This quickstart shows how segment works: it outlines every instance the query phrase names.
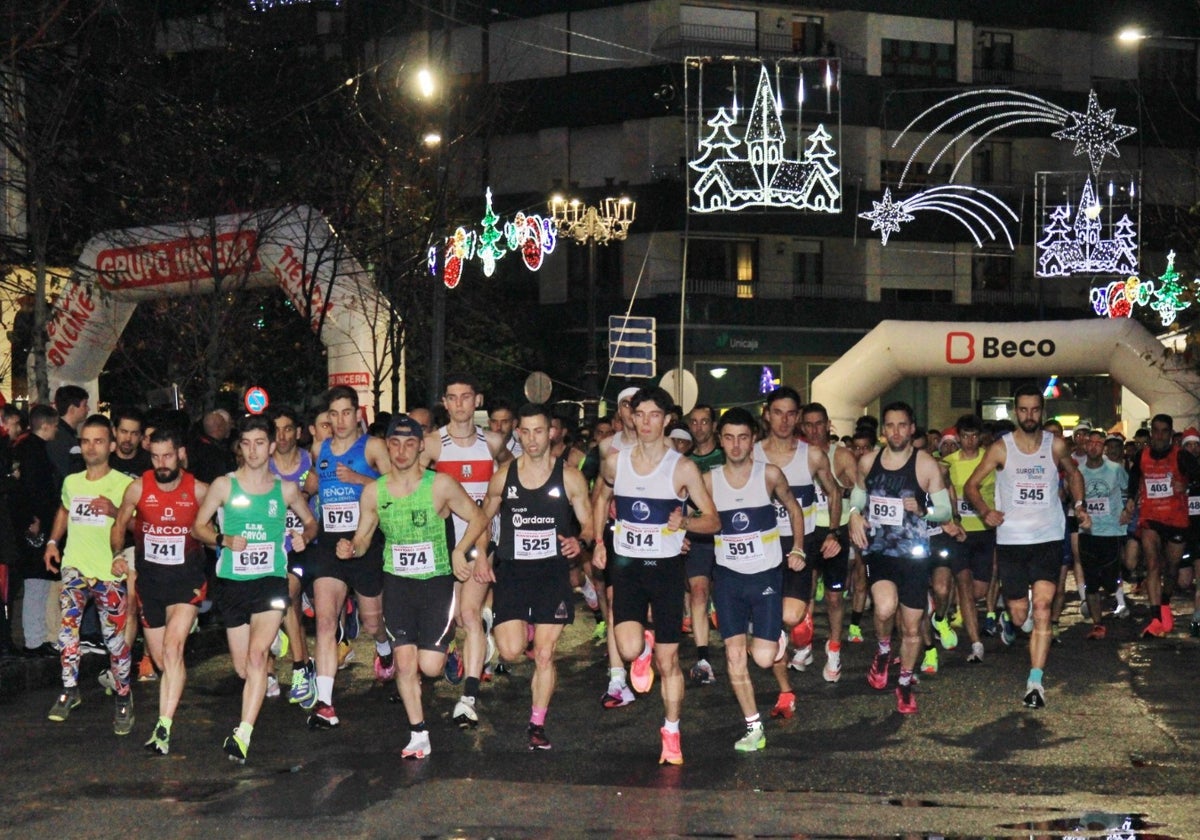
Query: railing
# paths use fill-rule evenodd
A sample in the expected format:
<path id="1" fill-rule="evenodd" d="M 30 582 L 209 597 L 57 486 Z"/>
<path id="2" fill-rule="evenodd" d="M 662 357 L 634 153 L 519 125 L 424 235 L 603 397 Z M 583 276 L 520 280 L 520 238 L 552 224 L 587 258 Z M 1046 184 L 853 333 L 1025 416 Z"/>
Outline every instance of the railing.
<path id="1" fill-rule="evenodd" d="M 1009 290 L 971 290 L 971 304 L 1035 306 L 1038 304 L 1038 293 L 1031 291 Z M 1057 304 L 1057 295 L 1048 295 L 1043 302 Z"/>
<path id="2" fill-rule="evenodd" d="M 754 299 L 785 299 L 789 296 L 794 298 L 836 300 L 865 300 L 865 286 L 856 286 L 796 283 L 797 282 L 769 283 L 759 281 L 749 284 L 754 291 Z M 737 298 L 738 286 L 747 285 L 731 280 L 706 280 L 688 279 L 687 289 L 688 295 L 706 295 L 718 297 Z M 656 284 L 653 291 L 658 294 L 674 294 L 678 292 L 678 285 Z"/>
<path id="3" fill-rule="evenodd" d="M 1028 56 L 1017 54 L 1014 58 L 1013 67 L 1004 69 L 986 68 L 977 63 L 974 68 L 974 83 L 979 84 L 994 84 L 1024 87 L 1062 89 L 1063 85 L 1062 73 L 1050 70 Z M 976 58 L 977 62 L 979 58 L 978 52 Z"/>

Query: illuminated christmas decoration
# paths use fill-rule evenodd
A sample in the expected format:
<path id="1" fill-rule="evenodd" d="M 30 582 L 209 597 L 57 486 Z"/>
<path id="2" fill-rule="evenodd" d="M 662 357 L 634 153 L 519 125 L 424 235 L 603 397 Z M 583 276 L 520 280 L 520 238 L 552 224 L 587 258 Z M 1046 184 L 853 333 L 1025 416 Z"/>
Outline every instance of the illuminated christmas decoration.
<path id="1" fill-rule="evenodd" d="M 484 275 L 488 277 L 492 276 L 495 270 L 496 261 L 504 256 L 506 251 L 501 242 L 502 234 L 495 224 L 500 219 L 495 214 L 492 207 L 492 194 L 489 186 L 486 191 L 486 211 L 481 223 L 482 229 L 478 237 L 479 245 L 477 252 L 482 262 Z"/>
<path id="2" fill-rule="evenodd" d="M 301 5 L 311 5 L 315 0 L 249 0 L 248 7 L 253 12 L 263 12 L 275 9 L 284 8 Z M 342 6 L 342 0 L 321 0 L 322 5 L 337 7 Z"/>
<path id="3" fill-rule="evenodd" d="M 789 90 L 791 74 L 796 74 L 795 145 L 790 151 L 785 121 L 788 116 L 783 97 L 784 82 L 780 64 L 776 64 L 774 87 L 766 65 L 755 61 L 758 72 L 754 98 L 744 125 L 739 125 L 737 64 L 733 64 L 733 96 L 728 107 L 719 107 L 697 136 L 696 156 L 688 162 L 692 213 L 736 212 L 752 208 L 840 213 L 842 200 L 841 175 L 833 136 L 820 123 L 805 136 L 801 124 L 801 111 L 806 100 L 803 62 L 788 63 Z M 824 78 L 816 84 L 825 88 L 827 112 L 832 109 L 835 78 L 830 61 L 823 63 Z M 689 58 L 689 67 L 699 68 L 702 80 L 707 60 Z M 698 85 L 697 113 L 703 113 L 702 87 Z"/>
<path id="4" fill-rule="evenodd" d="M 519 211 L 512 221 L 504 225 L 506 243 L 509 250 L 520 252 L 523 262 L 529 270 L 536 271 L 541 267 L 545 255 L 553 253 L 557 240 L 557 229 L 554 221 L 535 214 L 527 216 Z"/>
<path id="5" fill-rule="evenodd" d="M 1098 316 L 1111 318 L 1130 317 L 1134 310 L 1134 306 L 1148 306 L 1155 295 L 1155 285 L 1153 281 L 1141 281 L 1136 275 L 1123 280 L 1115 280 L 1103 287 L 1093 288 L 1090 293 L 1090 301 L 1094 311 Z"/>
<path id="6" fill-rule="evenodd" d="M 1087 112 L 1072 112 L 1035 95 L 1013 90 L 989 88 L 964 92 L 944 99 L 922 112 L 902 129 L 891 147 L 896 148 L 908 132 L 928 117 L 937 120 L 909 157 L 898 184 L 902 186 L 918 155 L 932 142 L 942 143 L 927 169 L 932 170 L 943 157 L 952 153 L 958 160 L 948 179 L 952 183 L 963 164 L 971 160 L 974 149 L 994 133 L 1022 124 L 1041 123 L 1063 127 L 1051 134 L 1056 138 L 1076 141 L 1075 155 L 1088 154 L 1093 174 L 1097 176 L 1105 156 L 1120 156 L 1115 144 L 1135 132 L 1133 127 L 1114 123 L 1115 110 L 1101 111 L 1094 91 L 1090 91 Z M 958 144 L 968 137 L 973 138 L 965 150 L 958 149 Z"/>
<path id="7" fill-rule="evenodd" d="M 1049 223 L 1043 227 L 1043 237 L 1035 246 L 1035 273 L 1042 277 L 1065 276 L 1076 274 L 1136 274 L 1138 270 L 1138 250 L 1136 225 L 1125 213 L 1114 223 L 1109 219 L 1109 238 L 1101 238 L 1103 208 L 1097 200 L 1090 176 L 1083 186 L 1074 220 L 1072 222 L 1070 204 L 1056 205 L 1050 212 Z"/>
<path id="8" fill-rule="evenodd" d="M 769 394 L 778 387 L 779 381 L 768 366 L 763 366 L 761 371 L 760 378 L 759 391 L 760 395 Z"/>
<path id="9" fill-rule="evenodd" d="M 997 197 L 981 189 L 959 185 L 943 185 L 917 193 L 898 202 L 893 200 L 889 189 L 885 189 L 882 201 L 872 201 L 873 209 L 857 215 L 872 222 L 871 231 L 880 231 L 883 246 L 887 245 L 890 234 L 899 232 L 902 224 L 913 221 L 917 211 L 936 211 L 949 215 L 965 227 L 975 240 L 977 245 L 982 247 L 984 237 L 997 240 L 997 228 L 1003 234 L 1011 250 L 1014 246 L 1007 224 L 1008 218 L 1015 222 L 1020 221 L 1015 213 Z"/>
<path id="10" fill-rule="evenodd" d="M 557 229 L 554 221 L 535 214 L 516 213 L 512 221 L 499 226 L 500 218 L 493 210 L 491 189 L 487 188 L 485 195 L 485 211 L 479 232 L 459 226 L 453 236 L 447 239 L 444 247 L 441 268 L 443 281 L 448 288 L 455 288 L 461 280 L 461 275 L 466 263 L 473 259 L 479 258 L 485 276 L 490 277 L 494 274 L 496 263 L 510 251 L 518 251 L 525 266 L 532 271 L 538 270 L 543 263 L 545 256 L 553 252 L 557 241 Z M 437 277 L 439 269 L 439 254 L 436 244 L 428 249 L 426 261 L 430 274 Z"/>
<path id="11" fill-rule="evenodd" d="M 463 264 L 474 257 L 476 245 L 476 233 L 459 226 L 453 236 L 447 239 L 445 249 L 445 266 L 443 276 L 443 282 L 447 288 L 452 289 L 457 286 L 461 278 Z"/>
<path id="12" fill-rule="evenodd" d="M 1167 265 L 1165 271 L 1158 279 L 1158 286 L 1154 294 L 1154 299 L 1149 306 L 1160 315 L 1162 326 L 1170 326 L 1176 319 L 1178 312 L 1188 308 L 1192 302 L 1182 299 L 1185 289 L 1179 282 L 1180 275 L 1174 268 L 1175 253 L 1172 249 L 1167 256 Z"/>

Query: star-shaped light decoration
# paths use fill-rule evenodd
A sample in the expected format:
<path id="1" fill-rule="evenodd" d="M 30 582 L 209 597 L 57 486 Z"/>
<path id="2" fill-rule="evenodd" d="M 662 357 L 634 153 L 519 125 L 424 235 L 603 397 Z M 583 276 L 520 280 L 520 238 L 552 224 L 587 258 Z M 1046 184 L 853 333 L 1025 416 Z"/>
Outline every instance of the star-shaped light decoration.
<path id="1" fill-rule="evenodd" d="M 1094 174 L 1098 174 L 1105 157 L 1110 154 L 1116 158 L 1120 155 L 1115 143 L 1136 132 L 1134 127 L 1113 122 L 1117 109 L 1100 110 L 1095 91 L 1090 91 L 1087 112 L 1070 112 L 1069 117 L 1073 122 L 1062 129 L 1053 133 L 1053 138 L 1077 141 L 1073 155 L 1087 154 Z"/>
<path id="2" fill-rule="evenodd" d="M 906 211 L 903 202 L 894 202 L 890 194 L 890 188 L 886 188 L 881 201 L 872 201 L 873 211 L 857 214 L 862 218 L 870 220 L 872 224 L 871 231 L 881 231 L 882 245 L 886 246 L 890 234 L 899 232 L 903 223 L 912 221 L 915 217 Z"/>

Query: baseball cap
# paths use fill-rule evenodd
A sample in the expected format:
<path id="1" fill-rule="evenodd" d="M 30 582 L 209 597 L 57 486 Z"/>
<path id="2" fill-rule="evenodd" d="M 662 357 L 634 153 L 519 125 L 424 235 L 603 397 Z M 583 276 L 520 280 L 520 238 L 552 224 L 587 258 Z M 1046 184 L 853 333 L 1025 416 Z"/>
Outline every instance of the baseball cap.
<path id="1" fill-rule="evenodd" d="M 1200 431 L 1195 427 L 1189 427 L 1183 432 L 1182 443 L 1196 442 L 1200 442 Z"/>
<path id="2" fill-rule="evenodd" d="M 617 401 L 618 405 L 622 402 L 628 399 L 631 399 L 633 395 L 637 393 L 639 389 L 635 387 L 628 387 L 621 390 L 617 397 Z"/>
<path id="3" fill-rule="evenodd" d="M 1074 433 L 1085 432 L 1091 432 L 1091 426 L 1088 421 L 1080 421 L 1074 429 Z"/>
<path id="4" fill-rule="evenodd" d="M 386 437 L 411 437 L 422 438 L 424 434 L 423 428 L 419 422 L 405 414 L 397 414 L 391 420 L 388 427 Z"/>
<path id="5" fill-rule="evenodd" d="M 673 439 L 692 441 L 693 439 L 692 435 L 685 428 L 673 428 L 669 434 L 669 437 Z"/>

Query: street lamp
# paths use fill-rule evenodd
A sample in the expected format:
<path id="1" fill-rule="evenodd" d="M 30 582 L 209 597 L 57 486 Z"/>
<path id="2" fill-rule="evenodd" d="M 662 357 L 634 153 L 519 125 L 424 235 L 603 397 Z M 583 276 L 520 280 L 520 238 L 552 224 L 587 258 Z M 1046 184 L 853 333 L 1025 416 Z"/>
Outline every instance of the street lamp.
<path id="1" fill-rule="evenodd" d="M 557 227 L 559 235 L 571 238 L 579 244 L 588 246 L 587 280 L 588 354 L 584 372 L 584 422 L 591 423 L 598 418 L 599 380 L 595 335 L 597 323 L 596 304 L 596 246 L 626 239 L 629 229 L 635 218 L 637 203 L 626 197 L 605 198 L 600 206 L 589 206 L 577 199 L 568 199 L 555 195 L 549 202 L 550 214 Z"/>

